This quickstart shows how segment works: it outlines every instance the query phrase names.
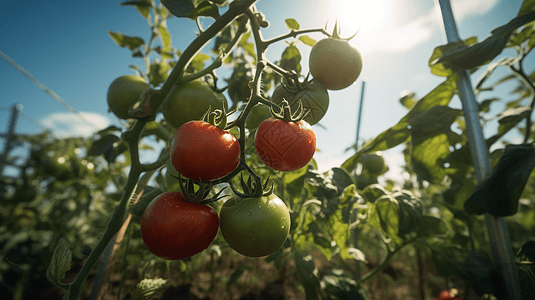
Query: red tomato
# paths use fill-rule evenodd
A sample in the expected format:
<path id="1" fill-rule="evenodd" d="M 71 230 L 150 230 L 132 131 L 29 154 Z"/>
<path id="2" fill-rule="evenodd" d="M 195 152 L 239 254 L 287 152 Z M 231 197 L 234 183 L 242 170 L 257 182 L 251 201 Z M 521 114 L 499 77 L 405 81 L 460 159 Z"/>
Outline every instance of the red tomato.
<path id="1" fill-rule="evenodd" d="M 308 164 L 315 152 L 316 146 L 316 137 L 311 127 L 307 122 L 302 120 L 298 122 L 288 122 L 278 119 L 272 117 L 262 122 L 258 128 L 255 137 L 255 148 L 261 160 L 268 166 L 276 170 L 283 171 L 293 171 L 301 168 Z"/>
<path id="2" fill-rule="evenodd" d="M 219 225 L 219 219 L 217 213 L 212 207 L 196 203 L 187 202 L 181 192 L 166 192 L 153 199 L 146 208 L 142 216 L 141 223 L 141 234 L 145 244 L 153 254 L 165 259 L 172 260 L 177 260 L 189 257 L 199 253 L 208 247 L 214 239 L 218 231 Z"/>
<path id="3" fill-rule="evenodd" d="M 173 141 L 170 149 L 171 155 L 171 161 L 175 169 L 182 175 L 188 178 L 208 181 L 221 178 L 232 172 L 239 165 L 240 151 L 240 146 L 237 139 L 230 133 L 206 122 L 202 121 L 190 121 L 179 127 L 175 133 Z"/>
<path id="4" fill-rule="evenodd" d="M 442 291 L 439 295 L 439 300 L 451 300 L 450 293 L 449 291 L 445 290 L 446 291 Z"/>

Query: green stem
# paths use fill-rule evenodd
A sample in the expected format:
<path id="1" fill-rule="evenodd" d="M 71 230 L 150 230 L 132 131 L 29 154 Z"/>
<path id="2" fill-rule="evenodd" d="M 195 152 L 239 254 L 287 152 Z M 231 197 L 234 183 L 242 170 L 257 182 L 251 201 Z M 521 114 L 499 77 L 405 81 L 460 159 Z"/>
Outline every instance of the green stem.
<path id="1" fill-rule="evenodd" d="M 511 65 L 509 67 L 514 74 L 525 86 L 530 92 L 531 97 L 529 107 L 533 110 L 535 107 L 535 85 L 532 78 L 528 75 L 527 75 L 523 69 L 522 63 L 525 56 L 522 56 L 521 60 L 520 58 L 518 69 Z M 526 130 L 523 143 L 528 143 L 529 139 L 531 135 L 531 129 L 532 125 L 531 114 L 526 117 Z"/>
<path id="2" fill-rule="evenodd" d="M 123 225 L 128 205 L 136 187 L 141 171 L 141 167 L 139 162 L 138 143 L 139 138 L 144 127 L 148 121 L 138 120 L 130 131 L 125 132 L 123 136 L 126 140 L 129 146 L 132 159 L 132 166 L 125 186 L 123 195 L 119 203 L 115 208 L 111 218 L 109 220 L 104 234 L 90 254 L 81 269 L 76 278 L 72 283 L 68 292 L 68 300 L 75 300 L 79 298 L 82 286 L 87 277 L 110 242 Z"/>
<path id="3" fill-rule="evenodd" d="M 389 262 L 396 253 L 411 242 L 412 241 L 407 241 L 399 247 L 393 250 L 394 251 L 388 250 L 388 254 L 384 257 L 383 261 L 373 269 L 370 271 L 365 275 L 363 277 L 359 282 L 363 283 L 369 279 L 374 276 L 379 272 L 385 267 L 387 266 Z"/>
<path id="4" fill-rule="evenodd" d="M 163 85 L 159 92 L 161 96 L 154 102 L 154 107 L 159 107 L 173 86 L 181 81 L 181 79 L 187 66 L 206 44 L 222 30 L 239 16 L 243 14 L 246 10 L 258 0 L 243 0 L 239 1 L 234 1 L 229 7 L 228 11 L 222 15 L 208 28 L 201 34 L 185 49 L 170 75 L 163 84 Z"/>

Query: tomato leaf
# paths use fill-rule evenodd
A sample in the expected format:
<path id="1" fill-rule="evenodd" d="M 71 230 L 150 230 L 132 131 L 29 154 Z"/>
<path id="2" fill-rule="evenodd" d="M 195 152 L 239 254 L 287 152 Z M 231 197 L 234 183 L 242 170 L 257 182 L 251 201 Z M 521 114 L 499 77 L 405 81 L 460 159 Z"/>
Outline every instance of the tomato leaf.
<path id="1" fill-rule="evenodd" d="M 157 28 L 158 30 L 159 35 L 162 41 L 164 51 L 167 52 L 170 50 L 171 44 L 171 37 L 169 32 L 166 27 L 160 24 Z"/>
<path id="2" fill-rule="evenodd" d="M 300 52 L 297 47 L 293 44 L 291 44 L 283 51 L 280 63 L 280 67 L 281 67 L 286 70 L 293 70 L 299 74 L 301 73 L 301 66 L 300 62 L 301 60 L 301 56 Z"/>
<path id="3" fill-rule="evenodd" d="M 68 246 L 65 238 L 60 238 L 60 239 L 55 249 L 49 266 L 46 272 L 47 279 L 52 283 L 57 286 L 66 289 L 68 289 L 69 284 L 65 284 L 60 282 L 65 277 L 65 273 L 70 270 L 72 258 L 72 253 Z"/>
<path id="4" fill-rule="evenodd" d="M 361 291 L 357 282 L 349 276 L 343 273 L 343 271 L 339 269 L 332 269 L 330 273 L 324 276 L 321 281 L 322 289 L 325 293 L 334 299 L 347 299 L 362 300 L 366 299 L 361 293 Z"/>
<path id="5" fill-rule="evenodd" d="M 103 136 L 99 139 L 93 142 L 90 147 L 87 154 L 89 156 L 97 156 L 104 153 L 104 158 L 111 163 L 115 162 L 116 154 L 115 156 L 114 145 L 117 141 L 120 141 L 120 138 L 112 134 L 108 134 Z"/>
<path id="6" fill-rule="evenodd" d="M 167 286 L 168 280 L 160 278 L 154 279 L 144 279 L 139 282 L 136 286 L 134 290 L 131 295 L 131 299 L 135 299 L 140 300 L 147 299 L 159 292 L 164 290 Z"/>
<path id="7" fill-rule="evenodd" d="M 315 40 L 311 38 L 307 35 L 302 35 L 304 36 L 300 36 L 298 39 L 305 44 L 311 47 L 316 43 L 316 40 Z"/>
<path id="8" fill-rule="evenodd" d="M 143 39 L 139 37 L 135 37 L 126 35 L 121 33 L 110 31 L 108 31 L 108 33 L 115 43 L 121 47 L 126 47 L 130 49 L 130 50 L 134 50 L 143 45 L 145 45 L 145 43 Z"/>
<path id="9" fill-rule="evenodd" d="M 319 294 L 320 284 L 317 275 L 318 270 L 315 266 L 314 261 L 310 255 L 304 256 L 300 253 L 294 249 L 293 253 L 297 271 L 297 273 L 304 288 L 306 293 L 306 300 L 317 300 Z"/>
<path id="10" fill-rule="evenodd" d="M 177 17 L 187 17 L 193 19 L 199 16 L 205 16 L 212 17 L 216 20 L 219 16 L 218 9 L 217 5 L 211 3 L 207 1 L 199 0 L 162 0 L 163 5 L 174 15 Z"/>
<path id="11" fill-rule="evenodd" d="M 519 27 L 532 21 L 535 20 L 535 11 L 516 17 L 506 24 L 493 30 L 492 35 L 483 41 L 469 46 L 464 45 L 450 49 L 442 54 L 437 60 L 433 61 L 433 64 L 440 63 L 446 63 L 458 66 L 464 69 L 471 69 L 486 64 L 491 61 L 502 52 L 509 40 L 510 35 Z"/>
<path id="12" fill-rule="evenodd" d="M 125 6 L 135 6 L 138 11 L 142 16 L 143 17 L 148 20 L 148 19 L 150 15 L 150 10 L 153 6 L 151 0 L 143 0 L 139 1 L 125 1 L 121 3 L 120 4 L 120 5 Z"/>
<path id="13" fill-rule="evenodd" d="M 298 22 L 294 19 L 290 18 L 288 19 L 286 19 L 285 22 L 288 29 L 293 30 L 299 30 L 300 26 Z"/>
<path id="14" fill-rule="evenodd" d="M 518 209 L 518 202 L 532 171 L 535 166 L 535 150 L 533 145 L 521 144 L 523 145 L 507 145 L 501 159 L 488 176 L 480 183 L 476 187 L 475 191 L 465 203 L 464 208 L 468 213 L 482 215 L 480 214 L 489 213 L 495 216 L 502 217 L 515 215 Z"/>
<path id="15" fill-rule="evenodd" d="M 380 232 L 385 243 L 388 243 L 392 241 L 397 244 L 401 244 L 401 240 L 398 236 L 399 228 L 399 205 L 396 199 L 389 195 L 385 195 L 380 198 L 372 205 L 372 209 L 370 213 L 369 222 L 374 228 Z"/>
<path id="16" fill-rule="evenodd" d="M 157 86 L 165 81 L 171 68 L 170 65 L 165 62 L 161 61 L 160 62 L 156 61 L 151 64 L 150 67 L 149 79 L 150 83 L 154 86 Z"/>
<path id="17" fill-rule="evenodd" d="M 418 237 L 422 238 L 433 237 L 441 234 L 445 234 L 448 230 L 445 222 L 440 219 L 430 216 L 422 216 L 419 220 L 415 230 L 414 230 Z"/>

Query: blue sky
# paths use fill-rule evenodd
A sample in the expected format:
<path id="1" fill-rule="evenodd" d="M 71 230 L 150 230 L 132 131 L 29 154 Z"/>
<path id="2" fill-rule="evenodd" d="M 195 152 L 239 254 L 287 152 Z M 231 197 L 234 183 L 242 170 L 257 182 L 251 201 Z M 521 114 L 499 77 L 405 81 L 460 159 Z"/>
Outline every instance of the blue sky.
<path id="1" fill-rule="evenodd" d="M 256 7 L 264 13 L 271 26 L 263 31 L 263 37 L 268 38 L 287 33 L 284 19 L 295 18 L 303 28 L 333 27 L 335 17 L 343 26 L 342 35 L 350 36 L 359 25 L 361 30 L 351 43 L 362 52 L 364 64 L 362 74 L 355 84 L 342 91 L 330 91 L 330 108 L 321 123 L 326 129 L 315 126 L 317 146 L 321 151 L 314 156 L 322 169 L 338 165 L 353 153 L 344 151 L 355 142 L 357 113 L 362 80 L 367 80 L 360 135 L 364 139 L 370 139 L 396 123 L 407 111 L 397 102 L 401 92 L 407 90 L 416 92 L 421 98 L 443 80 L 429 73 L 428 60 L 434 48 L 445 43 L 433 0 L 382 0 L 368 1 L 335 0 L 331 1 L 309 0 L 259 0 Z M 127 65 L 134 64 L 143 69 L 142 59 L 131 59 L 130 51 L 117 46 L 108 35 L 109 30 L 140 36 L 147 39 L 150 33 L 147 25 L 135 9 L 118 5 L 121 1 L 36 1 L 23 0 L 5 2 L 0 13 L 0 50 L 25 69 L 43 84 L 52 90 L 99 128 L 118 123 L 115 117 L 107 112 L 106 91 L 113 79 L 126 74 L 135 74 Z M 28 120 L 34 120 L 44 127 L 52 129 L 57 136 L 79 134 L 89 135 L 94 129 L 80 120 L 5 61 L 0 59 L 0 132 L 6 132 L 9 114 L 8 109 L 14 103 L 22 103 L 24 117 L 18 121 L 17 133 L 39 133 L 42 129 Z M 504 24 L 516 15 L 523 1 L 519 0 L 457 0 L 452 2 L 461 38 L 477 36 L 479 41 L 486 38 L 492 29 Z M 171 18 L 168 23 L 175 48 L 183 50 L 195 37 L 195 22 L 188 19 Z M 402 163 L 398 148 L 384 153 L 391 168 L 389 175 L 395 178 L 399 170 L 396 166 Z M 280 43 L 268 49 L 267 58 L 273 61 L 279 58 L 286 44 Z M 301 44 L 303 71 L 308 71 L 308 55 L 310 48 Z M 526 70 L 532 72 L 535 64 L 532 54 L 526 61 Z M 497 91 L 504 99 L 510 99 L 505 88 Z M 210 25 L 211 19 L 203 19 L 204 28 Z M 480 76 L 480 72 L 473 75 L 473 83 Z M 321 35 L 311 35 L 317 40 Z M 499 73 L 492 78 L 499 79 Z M 506 51 L 502 55 L 513 54 Z M 460 105 L 458 100 L 452 105 Z"/>

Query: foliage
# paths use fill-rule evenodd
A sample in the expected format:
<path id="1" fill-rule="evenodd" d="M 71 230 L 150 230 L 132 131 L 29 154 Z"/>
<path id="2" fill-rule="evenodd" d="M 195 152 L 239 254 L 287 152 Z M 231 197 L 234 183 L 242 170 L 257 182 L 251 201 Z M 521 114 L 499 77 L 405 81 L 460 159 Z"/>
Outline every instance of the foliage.
<path id="1" fill-rule="evenodd" d="M 281 106 L 269 100 L 269 94 L 281 87 L 280 82 L 308 83 L 299 48 L 313 46 L 316 42 L 305 34 L 317 32 L 330 36 L 324 29 L 302 29 L 295 19 L 286 20 L 289 33 L 270 39 L 262 38 L 261 32 L 269 23 L 251 0 L 221 1 L 181 0 L 156 2 L 145 0 L 121 3 L 136 8 L 151 29 L 150 39 L 109 31 L 109 35 L 119 46 L 128 49 L 134 58 L 142 58 L 145 70 L 133 65 L 132 69 L 152 86 L 130 108 L 125 128 L 109 127 L 88 138 L 55 139 L 48 134 L 17 137 L 30 148 L 26 159 L 8 162 L 20 171 L 18 176 L 3 176 L 0 188 L 3 201 L 0 216 L 5 221 L 0 228 L 0 251 L 9 261 L 0 263 L 2 285 L 9 294 L 22 294 L 26 284 L 45 275 L 54 284 L 66 290 L 64 299 L 78 299 L 85 291 L 84 283 L 98 260 L 102 258 L 93 286 L 93 293 L 105 293 L 106 276 L 113 272 L 120 273 L 118 299 L 129 293 L 133 299 L 146 299 L 178 283 L 200 286 L 191 275 L 205 265 L 210 265 L 210 284 L 204 295 L 216 296 L 216 262 L 229 257 L 238 257 L 219 232 L 208 249 L 190 258 L 171 261 L 154 256 L 143 243 L 140 233 L 141 216 L 150 202 L 164 191 L 178 190 L 168 173 L 180 177 L 171 167 L 169 153 L 175 128 L 157 116 L 162 112 L 160 107 L 171 90 L 194 80 L 202 81 L 217 93 L 226 92 L 233 103 L 217 117 L 230 120 L 222 125 L 239 140 L 241 161 L 232 172 L 222 178 L 203 182 L 193 179 L 179 189 L 205 196 L 210 191 L 209 204 L 219 213 L 223 204 L 219 197 L 262 196 L 272 193 L 284 202 L 290 213 L 290 233 L 283 245 L 260 261 L 276 270 L 276 278 L 284 282 L 295 276 L 307 299 L 366 299 L 375 293 L 373 282 L 395 277 L 395 272 L 386 272 L 397 262 L 416 266 L 420 272 L 416 284 L 422 292 L 424 286 L 442 286 L 438 291 L 453 287 L 425 281 L 442 276 L 463 290 L 463 298 L 468 299 L 472 290 L 479 296 L 490 293 L 503 298 L 498 271 L 491 257 L 483 213 L 507 217 L 513 247 L 516 251 L 523 296 L 533 296 L 533 235 L 535 231 L 533 153 L 534 130 L 531 120 L 535 99 L 535 73 L 526 73 L 523 65 L 535 42 L 533 22 L 533 1 L 525 0 L 517 18 L 493 31 L 490 38 L 480 43 L 474 38 L 435 48 L 429 60 L 430 72 L 445 80 L 419 100 L 414 93 L 403 94 L 399 102 L 409 110 L 397 123 L 368 142 L 340 166 L 320 173 L 314 160 L 296 170 L 281 173 L 266 166 L 254 150 L 256 126 L 245 127 L 245 121 L 254 107 L 265 105 L 279 113 Z M 450 102 L 458 92 L 459 68 L 476 69 L 488 65 L 476 85 L 479 115 L 485 126 L 495 119 L 498 124 L 495 134 L 486 139 L 494 172 L 476 185 L 475 172 L 463 111 L 451 107 Z M 383 177 L 388 167 L 371 172 L 364 164 L 366 155 L 398 146 L 404 147 L 406 181 L 398 183 Z M 181 17 L 197 20 L 201 15 L 215 20 L 209 28 L 199 28 L 199 35 L 182 51 L 172 48 L 172 33 L 167 30 L 167 18 Z M 254 272 L 251 259 L 220 279 L 225 291 L 221 297 L 232 297 L 232 289 Z M 156 151 L 144 143 L 149 138 L 166 144 L 155 163 L 140 163 L 140 150 Z M 510 93 L 516 98 L 510 101 L 484 96 L 502 84 L 512 82 L 518 86 Z M 270 62 L 264 54 L 270 45 L 290 39 L 279 61 Z M 85 260 L 74 280 L 65 280 L 74 259 Z M 498 67 L 506 67 L 512 73 L 491 84 L 487 81 Z M 524 136 L 522 145 L 513 145 L 505 139 L 506 134 L 515 130 Z M 516 55 L 493 61 L 503 48 L 516 51 Z M 434 265 L 424 278 L 423 257 Z M 217 72 L 229 68 L 229 78 L 218 78 Z M 503 112 L 490 108 L 497 103 L 505 103 Z M 215 43 L 210 51 L 200 52 L 211 40 Z M 126 277 L 136 277 L 136 284 L 127 285 Z M 11 286 L 8 276 L 19 278 Z"/>

